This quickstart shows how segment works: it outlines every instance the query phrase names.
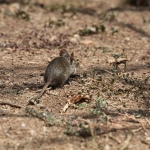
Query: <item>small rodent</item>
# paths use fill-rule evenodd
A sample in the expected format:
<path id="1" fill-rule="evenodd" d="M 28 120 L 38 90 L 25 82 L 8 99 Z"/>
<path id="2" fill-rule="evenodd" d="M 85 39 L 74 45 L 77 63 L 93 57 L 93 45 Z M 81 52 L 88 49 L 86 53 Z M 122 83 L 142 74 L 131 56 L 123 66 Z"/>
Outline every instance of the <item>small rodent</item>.
<path id="1" fill-rule="evenodd" d="M 46 84 L 44 86 L 42 90 L 39 95 L 31 99 L 30 100 L 28 105 L 31 104 L 35 104 L 35 102 L 38 99 L 42 96 L 46 89 L 49 85 L 52 87 L 58 87 L 62 88 L 65 83 L 66 82 L 67 82 L 71 74 L 77 73 L 76 72 L 76 65 L 74 61 L 74 54 L 72 51 L 71 55 L 65 50 L 64 49 L 60 51 L 60 57 L 58 57 L 54 58 L 51 62 L 50 61 L 46 69 L 44 76 L 44 80 Z M 35 101 L 33 101 L 34 99 Z"/>

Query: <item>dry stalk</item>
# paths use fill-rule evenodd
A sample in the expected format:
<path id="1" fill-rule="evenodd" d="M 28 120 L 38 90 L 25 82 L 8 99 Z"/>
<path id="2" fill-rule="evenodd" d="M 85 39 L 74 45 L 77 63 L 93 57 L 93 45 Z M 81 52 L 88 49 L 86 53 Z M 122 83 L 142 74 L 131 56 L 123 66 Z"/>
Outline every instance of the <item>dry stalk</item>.
<path id="1" fill-rule="evenodd" d="M 128 145 L 129 146 L 131 138 L 132 138 L 132 135 L 130 133 L 127 137 L 127 138 L 124 142 L 121 148 L 120 149 L 120 150 L 124 150 L 127 149 Z"/>

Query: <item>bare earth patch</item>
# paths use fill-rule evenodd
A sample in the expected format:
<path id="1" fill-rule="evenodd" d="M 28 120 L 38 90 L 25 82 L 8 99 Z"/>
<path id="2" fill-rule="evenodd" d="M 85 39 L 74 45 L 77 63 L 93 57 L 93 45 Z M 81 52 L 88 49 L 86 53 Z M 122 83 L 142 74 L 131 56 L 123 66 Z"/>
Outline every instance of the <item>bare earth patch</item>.
<path id="1" fill-rule="evenodd" d="M 118 0 L 106 1 L 102 0 L 94 1 L 89 0 L 85 1 L 69 1 L 65 0 L 55 1 L 42 0 L 22 1 L 9 1 L 1 2 L 0 9 L 0 84 L 0 149 L 17 150 L 23 149 L 25 150 L 34 149 L 39 150 L 54 149 L 69 150 L 82 149 L 123 150 L 127 149 L 132 150 L 150 150 L 150 11 L 148 7 L 133 7 L 123 4 Z M 29 100 L 40 92 L 44 84 L 43 75 L 47 66 L 49 61 L 58 56 L 59 52 L 63 48 L 75 53 L 75 57 L 79 60 L 79 66 L 76 71 L 78 75 L 71 78 L 69 84 L 64 85 L 62 89 L 58 88 L 54 90 L 47 89 L 37 105 L 26 106 Z"/>

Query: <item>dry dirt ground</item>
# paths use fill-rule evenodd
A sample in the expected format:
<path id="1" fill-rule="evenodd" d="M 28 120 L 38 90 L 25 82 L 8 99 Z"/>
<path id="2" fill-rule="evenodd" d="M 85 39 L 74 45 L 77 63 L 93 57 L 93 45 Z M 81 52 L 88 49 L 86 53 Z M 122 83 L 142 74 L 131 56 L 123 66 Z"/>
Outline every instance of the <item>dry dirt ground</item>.
<path id="1" fill-rule="evenodd" d="M 150 7 L 136 7 L 127 5 L 117 0 L 106 1 L 104 0 L 83 0 L 71 1 L 67 0 L 51 1 L 46 0 L 18 1 L 8 1 L 1 1 L 0 8 L 0 150 L 56 150 L 73 150 L 78 149 L 99 150 L 146 150 L 150 149 L 150 50 Z M 66 84 L 62 89 L 58 88 L 54 90 L 47 89 L 41 99 L 39 104 L 26 106 L 30 98 L 38 94 L 44 85 L 43 76 L 46 67 L 49 61 L 58 56 L 60 49 L 67 49 L 69 53 L 74 52 L 75 56 L 79 63 L 77 70 L 78 75 L 71 78 L 69 84 Z M 73 101 L 65 112 L 62 111 L 68 100 Z"/>

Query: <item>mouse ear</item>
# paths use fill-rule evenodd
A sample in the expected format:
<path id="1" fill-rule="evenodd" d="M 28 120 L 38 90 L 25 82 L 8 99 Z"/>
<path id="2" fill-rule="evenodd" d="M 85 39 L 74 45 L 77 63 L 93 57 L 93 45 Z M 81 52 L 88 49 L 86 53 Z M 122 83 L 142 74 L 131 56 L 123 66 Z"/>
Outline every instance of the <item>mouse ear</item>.
<path id="1" fill-rule="evenodd" d="M 74 60 L 74 52 L 72 52 L 71 54 L 70 61 L 71 59 L 71 64 Z"/>
<path id="2" fill-rule="evenodd" d="M 60 56 L 64 56 L 69 54 L 68 53 L 67 50 L 63 49 L 62 49 L 59 54 Z"/>

